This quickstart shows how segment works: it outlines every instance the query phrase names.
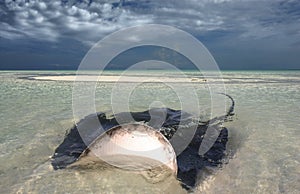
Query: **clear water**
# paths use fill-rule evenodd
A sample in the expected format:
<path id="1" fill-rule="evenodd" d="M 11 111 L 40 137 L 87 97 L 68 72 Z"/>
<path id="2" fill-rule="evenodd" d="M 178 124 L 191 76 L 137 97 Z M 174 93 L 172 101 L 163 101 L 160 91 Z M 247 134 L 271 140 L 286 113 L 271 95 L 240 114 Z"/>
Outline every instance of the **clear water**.
<path id="1" fill-rule="evenodd" d="M 18 79 L 25 76 L 38 76 L 44 74 L 71 74 L 75 72 L 2 72 L 0 74 L 0 111 L 0 193 L 134 193 L 184 193 L 175 177 L 167 177 L 161 182 L 153 183 L 140 175 L 118 169 L 106 168 L 94 170 L 90 169 L 83 170 L 73 169 L 53 171 L 51 167 L 49 157 L 64 138 L 65 131 L 74 124 L 72 109 L 72 91 L 73 83 L 66 81 L 43 81 Z M 300 193 L 300 126 L 299 122 L 300 108 L 300 71 L 274 72 L 235 71 L 237 72 L 222 72 L 227 92 L 236 100 L 235 117 L 234 121 L 224 124 L 229 128 L 230 138 L 228 145 L 228 161 L 221 169 L 214 171 L 207 169 L 199 174 L 199 184 L 194 192 L 217 193 Z M 138 87 L 132 94 L 130 105 L 132 110 L 143 110 L 149 107 L 153 101 L 163 101 L 164 105 L 173 108 L 180 108 L 178 101 L 171 89 L 157 83 L 147 83 Z M 96 97 L 96 107 L 98 111 L 110 110 L 110 90 L 114 85 L 110 83 L 97 84 Z M 194 85 L 204 108 L 209 98 L 207 87 L 203 84 Z M 194 72 L 186 72 L 193 77 L 201 76 Z M 204 110 L 203 118 L 207 117 Z M 110 72 L 114 75 L 120 72 Z"/>

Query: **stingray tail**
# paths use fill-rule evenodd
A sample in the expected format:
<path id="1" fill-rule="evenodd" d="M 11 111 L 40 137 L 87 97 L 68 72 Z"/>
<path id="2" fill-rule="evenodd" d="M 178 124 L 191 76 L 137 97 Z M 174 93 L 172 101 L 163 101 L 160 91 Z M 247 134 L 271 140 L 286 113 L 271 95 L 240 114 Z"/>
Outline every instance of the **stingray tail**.
<path id="1" fill-rule="evenodd" d="M 228 117 L 235 115 L 234 114 L 235 101 L 234 101 L 233 97 L 232 97 L 229 95 L 225 93 L 218 93 L 226 96 L 231 100 L 231 105 L 225 116 Z"/>
<path id="2" fill-rule="evenodd" d="M 229 95 L 225 93 L 217 93 L 220 94 L 225 95 L 227 97 L 231 100 L 231 104 L 228 110 L 225 115 L 215 117 L 210 120 L 204 123 L 207 125 L 214 125 L 223 123 L 223 122 L 232 120 L 232 118 L 231 118 L 235 113 L 234 114 L 235 103 L 234 98 Z"/>

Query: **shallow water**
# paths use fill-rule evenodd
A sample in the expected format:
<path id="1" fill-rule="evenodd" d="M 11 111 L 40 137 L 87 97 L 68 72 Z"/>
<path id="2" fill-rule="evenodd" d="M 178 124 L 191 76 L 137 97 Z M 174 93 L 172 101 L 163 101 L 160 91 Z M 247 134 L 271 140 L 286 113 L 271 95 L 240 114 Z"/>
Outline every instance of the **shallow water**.
<path id="1" fill-rule="evenodd" d="M 38 76 L 44 74 L 71 74 L 75 72 L 1 72 L 0 119 L 1 126 L 0 135 L 0 193 L 42 193 L 84 193 L 154 193 L 169 192 L 184 193 L 177 181 L 171 176 L 160 182 L 155 184 L 148 181 L 142 176 L 118 169 L 106 168 L 99 170 L 87 170 L 73 169 L 53 171 L 51 167 L 49 157 L 64 138 L 65 131 L 73 125 L 79 118 L 73 119 L 72 104 L 72 91 L 73 83 L 66 81 L 44 81 L 20 79 L 18 78 L 29 76 Z M 199 174 L 199 183 L 194 192 L 217 193 L 300 193 L 300 126 L 298 118 L 300 114 L 300 71 L 274 72 L 222 72 L 227 91 L 236 101 L 234 121 L 224 124 L 229 128 L 230 138 L 228 145 L 228 159 L 221 169 L 207 169 Z M 137 87 L 130 99 L 130 110 L 143 110 L 153 106 L 152 102 L 159 101 L 169 108 L 180 109 L 180 102 L 171 88 L 159 83 L 145 83 Z M 113 83 L 97 84 L 96 97 L 96 111 L 110 110 L 110 93 Z M 194 85 L 204 111 L 206 110 L 209 98 L 208 88 L 203 83 Z M 192 77 L 202 77 L 194 72 L 186 72 Z M 205 111 L 201 113 L 204 120 L 210 114 Z M 120 72 L 110 72 L 111 76 Z"/>

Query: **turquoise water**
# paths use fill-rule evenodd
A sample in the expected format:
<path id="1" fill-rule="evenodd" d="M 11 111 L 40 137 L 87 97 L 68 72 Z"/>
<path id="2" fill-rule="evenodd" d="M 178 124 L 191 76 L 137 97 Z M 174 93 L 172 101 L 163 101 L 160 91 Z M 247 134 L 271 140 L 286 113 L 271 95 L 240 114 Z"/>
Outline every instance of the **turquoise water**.
<path id="1" fill-rule="evenodd" d="M 55 193 L 84 193 L 161 193 L 161 191 L 170 192 L 184 193 L 179 184 L 172 176 L 162 182 L 154 184 L 137 175 L 116 169 L 103 169 L 101 173 L 89 170 L 84 171 L 74 170 L 52 171 L 49 158 L 63 139 L 66 130 L 71 127 L 78 118 L 74 119 L 72 109 L 72 96 L 73 82 L 67 81 L 46 81 L 19 79 L 27 76 L 71 74 L 76 72 L 6 72 L 2 71 L 0 75 L 1 85 L 0 110 L 0 193 Z M 235 116 L 234 121 L 224 124 L 229 128 L 230 138 L 228 145 L 228 163 L 219 170 L 212 173 L 210 168 L 199 174 L 199 184 L 195 192 L 218 193 L 300 193 L 300 126 L 298 118 L 300 114 L 300 71 L 294 71 L 262 71 L 234 71 L 222 73 L 227 92 L 236 100 Z M 159 101 L 166 106 L 177 109 L 181 106 L 173 90 L 162 83 L 145 83 L 137 87 L 130 99 L 130 110 L 143 110 L 148 108 L 152 102 Z M 98 83 L 96 91 L 96 111 L 110 111 L 112 83 Z M 209 90 L 204 83 L 193 85 L 199 97 L 201 106 L 205 111 L 209 106 Z M 194 72 L 186 72 L 189 76 L 197 78 L 202 76 Z M 203 119 L 207 118 L 209 114 L 203 111 Z M 116 75 L 121 72 L 109 72 L 108 75 Z M 141 71 L 134 73 L 140 75 Z M 168 77 L 168 72 L 163 74 Z M 142 75 L 147 76 L 149 72 Z"/>

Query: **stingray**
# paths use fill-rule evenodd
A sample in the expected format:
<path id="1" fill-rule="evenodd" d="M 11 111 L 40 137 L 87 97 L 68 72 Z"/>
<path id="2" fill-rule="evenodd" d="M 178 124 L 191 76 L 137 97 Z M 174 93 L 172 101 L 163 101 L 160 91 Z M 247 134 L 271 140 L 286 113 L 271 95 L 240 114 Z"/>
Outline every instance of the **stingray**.
<path id="1" fill-rule="evenodd" d="M 63 141 L 55 150 L 51 162 L 54 170 L 63 169 L 73 165 L 81 159 L 88 158 L 87 160 L 92 160 L 91 155 L 96 156 L 90 151 L 92 150 L 101 154 L 110 152 L 102 147 L 109 141 L 103 141 L 104 135 L 97 130 L 97 126 L 91 122 L 95 118 L 99 121 L 105 133 L 111 137 L 114 135 L 126 143 L 130 139 L 128 135 L 132 135 L 132 132 L 138 130 L 144 134 L 148 134 L 149 138 L 156 136 L 161 140 L 161 145 L 167 147 L 172 144 L 168 140 L 175 136 L 177 131 L 180 127 L 187 131 L 194 127 L 193 135 L 190 142 L 186 148 L 176 156 L 174 151 L 172 150 L 165 154 L 166 157 L 169 157 L 171 162 L 168 165 L 175 173 L 183 188 L 190 190 L 196 186 L 197 182 L 197 176 L 200 171 L 208 167 L 218 167 L 223 164 L 223 160 L 226 154 L 226 146 L 228 139 L 228 129 L 221 124 L 228 121 L 234 116 L 234 110 L 235 102 L 231 96 L 224 94 L 232 101 L 231 105 L 225 115 L 219 116 L 206 121 L 199 121 L 195 122 L 195 117 L 191 114 L 180 110 L 176 110 L 168 108 L 154 108 L 141 112 L 129 112 L 136 123 L 132 123 L 125 115 L 127 113 L 120 113 L 113 115 L 108 115 L 108 113 L 101 112 L 87 116 L 76 124 L 67 132 Z M 199 148 L 209 127 L 218 131 L 218 135 L 214 143 L 206 153 L 201 155 L 199 153 Z M 87 133 L 83 139 L 78 129 L 78 125 L 82 128 L 88 128 Z M 119 159 L 119 163 L 126 162 L 124 158 Z M 116 134 L 124 134 L 121 136 L 116 136 Z M 98 144 L 102 142 L 102 146 Z"/>

